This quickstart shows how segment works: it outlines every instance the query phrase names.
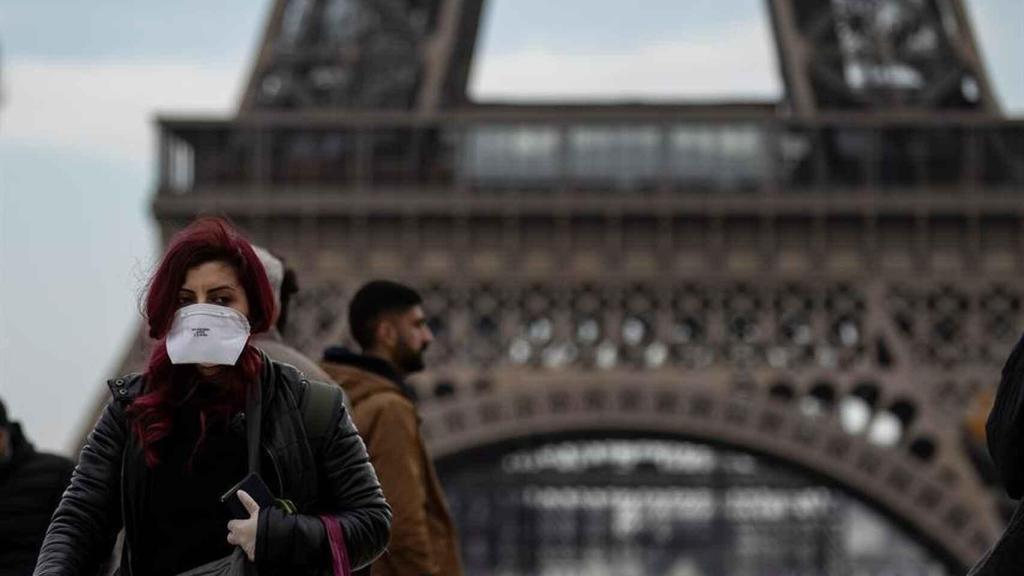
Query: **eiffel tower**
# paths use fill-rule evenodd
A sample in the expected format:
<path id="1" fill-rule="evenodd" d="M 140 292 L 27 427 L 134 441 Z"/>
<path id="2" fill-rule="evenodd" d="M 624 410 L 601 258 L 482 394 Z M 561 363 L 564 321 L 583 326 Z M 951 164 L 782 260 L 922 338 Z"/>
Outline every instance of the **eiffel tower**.
<path id="1" fill-rule="evenodd" d="M 346 341 L 346 300 L 360 283 L 376 276 L 402 280 L 422 289 L 437 337 L 428 372 L 418 379 L 424 430 L 450 496 L 470 574 L 633 573 L 736 574 L 961 573 L 993 543 L 1004 525 L 999 492 L 983 453 L 982 423 L 1003 361 L 1023 325 L 1024 212 L 1015 193 L 1024 185 L 1024 121 L 1001 115 L 962 0 L 767 0 L 785 91 L 780 101 L 754 104 L 487 104 L 466 94 L 484 0 L 275 0 L 236 116 L 220 119 L 161 117 L 158 185 L 152 208 L 165 240 L 201 212 L 225 214 L 298 270 L 302 286 L 287 339 L 315 358 L 326 344 Z M 124 359 L 124 369 L 139 366 L 149 344 L 141 338 Z M 849 543 L 865 532 L 878 535 L 874 554 Z"/>

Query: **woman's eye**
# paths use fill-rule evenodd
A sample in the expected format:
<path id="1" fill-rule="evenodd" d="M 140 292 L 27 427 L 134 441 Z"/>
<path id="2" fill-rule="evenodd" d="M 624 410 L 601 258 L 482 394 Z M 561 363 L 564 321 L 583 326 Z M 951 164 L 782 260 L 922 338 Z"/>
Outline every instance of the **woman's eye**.
<path id="1" fill-rule="evenodd" d="M 213 303 L 220 305 L 227 305 L 231 302 L 230 298 L 222 296 L 218 296 L 213 299 Z"/>
<path id="2" fill-rule="evenodd" d="M 179 297 L 178 300 L 178 306 L 180 307 L 188 305 L 192 303 L 192 299 L 187 297 Z"/>

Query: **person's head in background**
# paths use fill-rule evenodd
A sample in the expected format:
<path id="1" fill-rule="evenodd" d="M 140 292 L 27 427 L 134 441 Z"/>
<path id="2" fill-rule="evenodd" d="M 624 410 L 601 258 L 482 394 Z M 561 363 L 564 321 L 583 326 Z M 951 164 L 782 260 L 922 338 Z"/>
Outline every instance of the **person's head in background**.
<path id="1" fill-rule="evenodd" d="M 1 398 L 0 401 L 0 465 L 6 462 L 12 457 L 11 438 L 9 430 L 9 423 L 5 406 Z"/>
<path id="2" fill-rule="evenodd" d="M 253 246 L 254 250 L 263 265 L 274 296 L 276 314 L 273 320 L 273 325 L 281 335 L 285 334 L 287 329 L 291 299 L 298 292 L 299 288 L 296 275 L 293 269 L 287 268 L 284 259 L 259 246 Z"/>
<path id="3" fill-rule="evenodd" d="M 425 366 L 424 355 L 433 338 L 422 307 L 422 298 L 414 289 L 398 283 L 385 280 L 375 280 L 364 285 L 356 293 L 349 305 L 349 320 L 351 335 L 365 354 L 386 360 L 404 376 L 423 370 Z"/>

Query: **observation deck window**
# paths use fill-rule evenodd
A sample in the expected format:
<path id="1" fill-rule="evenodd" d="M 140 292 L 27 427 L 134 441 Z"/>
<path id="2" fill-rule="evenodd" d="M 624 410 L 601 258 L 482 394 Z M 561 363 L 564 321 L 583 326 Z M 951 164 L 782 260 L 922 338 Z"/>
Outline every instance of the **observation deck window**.
<path id="1" fill-rule="evenodd" d="M 557 128 L 549 126 L 510 126 L 486 126 L 470 128 L 467 134 L 465 143 L 464 168 L 466 175 L 471 182 L 486 181 L 490 184 L 520 184 L 539 181 L 550 181 L 560 176 L 560 148 L 561 138 Z"/>

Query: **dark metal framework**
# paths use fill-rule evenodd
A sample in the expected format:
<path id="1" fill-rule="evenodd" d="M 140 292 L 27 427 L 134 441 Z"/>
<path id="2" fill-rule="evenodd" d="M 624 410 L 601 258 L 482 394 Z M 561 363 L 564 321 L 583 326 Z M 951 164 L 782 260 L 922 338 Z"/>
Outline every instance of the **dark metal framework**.
<path id="1" fill-rule="evenodd" d="M 241 105 L 241 111 L 345 107 L 350 108 L 432 111 L 465 101 L 465 90 L 482 0 L 298 0 L 286 2 L 276 2 L 265 32 L 265 39 Z"/>
<path id="2" fill-rule="evenodd" d="M 974 439 L 961 424 L 979 397 L 997 381 L 998 368 L 1023 319 L 1019 279 L 1024 266 L 1024 121 L 1000 117 L 960 0 L 770 0 L 769 5 L 787 89 L 786 102 L 743 105 L 526 106 L 468 103 L 466 86 L 482 0 L 277 0 L 238 115 L 231 119 L 161 118 L 160 180 L 153 208 L 165 238 L 199 213 L 225 213 L 299 269 L 303 287 L 288 338 L 314 356 L 324 344 L 345 338 L 345 299 L 361 280 L 386 274 L 423 287 L 438 336 L 429 373 L 416 383 L 425 399 L 423 427 L 436 457 L 451 471 L 496 447 L 542 438 L 615 436 L 685 439 L 725 446 L 789 463 L 879 510 L 955 571 L 971 563 L 995 538 L 1003 524 Z M 147 345 L 141 339 L 124 363 L 137 366 Z"/>
<path id="3" fill-rule="evenodd" d="M 775 462 L 709 446 L 661 439 L 590 439 L 585 437 L 490 448 L 439 462 L 450 496 L 450 508 L 462 530 L 463 548 L 468 573 L 535 574 L 567 572 L 587 574 L 729 574 L 739 576 L 766 574 L 899 574 L 903 576 L 922 576 L 942 573 L 941 565 L 898 529 L 849 496 Z M 862 544 L 850 547 L 849 540 L 867 540 Z"/>
<path id="4" fill-rule="evenodd" d="M 791 105 L 795 114 L 810 115 L 822 111 L 845 109 L 873 110 L 884 109 L 966 109 L 994 112 L 998 109 L 962 2 L 948 0 L 775 0 L 769 2 Z"/>

